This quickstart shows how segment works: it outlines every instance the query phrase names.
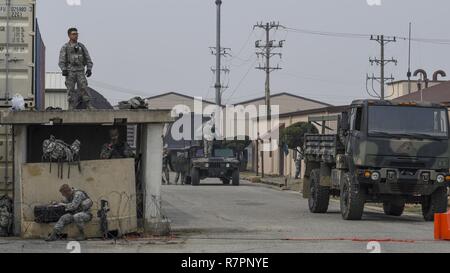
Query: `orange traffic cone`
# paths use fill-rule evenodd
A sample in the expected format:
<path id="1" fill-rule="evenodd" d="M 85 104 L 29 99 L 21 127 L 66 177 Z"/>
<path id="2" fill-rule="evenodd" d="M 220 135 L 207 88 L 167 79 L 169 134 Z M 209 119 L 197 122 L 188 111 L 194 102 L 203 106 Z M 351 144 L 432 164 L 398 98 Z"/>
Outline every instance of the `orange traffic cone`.
<path id="1" fill-rule="evenodd" d="M 446 212 L 448 213 L 436 214 L 435 215 L 435 223 L 434 221 L 435 228 L 435 232 L 434 230 L 435 236 L 435 240 L 450 240 L 450 212 Z"/>

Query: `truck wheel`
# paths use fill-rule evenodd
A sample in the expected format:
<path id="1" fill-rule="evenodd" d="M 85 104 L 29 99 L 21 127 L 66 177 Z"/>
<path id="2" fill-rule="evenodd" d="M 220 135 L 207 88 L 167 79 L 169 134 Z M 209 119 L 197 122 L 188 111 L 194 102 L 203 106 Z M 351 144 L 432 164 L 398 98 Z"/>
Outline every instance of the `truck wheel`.
<path id="1" fill-rule="evenodd" d="M 447 187 L 440 187 L 430 196 L 426 196 L 422 202 L 422 211 L 425 221 L 434 221 L 434 215 L 437 213 L 446 213 L 448 208 L 448 202 Z"/>
<path id="2" fill-rule="evenodd" d="M 239 169 L 235 169 L 232 174 L 232 185 L 237 186 L 239 186 L 240 182 L 240 173 Z"/>
<path id="3" fill-rule="evenodd" d="M 311 171 L 310 178 L 310 196 L 308 200 L 309 208 L 312 213 L 326 213 L 328 209 L 330 197 L 329 188 L 327 187 L 320 186 L 320 169 L 315 169 Z"/>
<path id="4" fill-rule="evenodd" d="M 191 173 L 191 184 L 194 186 L 198 186 L 200 183 L 200 176 L 199 169 L 195 168 L 192 168 Z"/>
<path id="5" fill-rule="evenodd" d="M 230 183 L 230 179 L 226 178 L 222 178 L 221 180 L 224 185 L 229 185 Z"/>
<path id="6" fill-rule="evenodd" d="M 384 211 L 385 214 L 391 216 L 400 216 L 403 214 L 405 206 L 405 202 L 400 200 L 401 201 L 396 200 L 398 201 L 387 201 L 383 203 L 383 207 Z"/>
<path id="7" fill-rule="evenodd" d="M 361 220 L 364 211 L 365 199 L 365 194 L 362 189 L 359 188 L 354 179 L 349 173 L 346 173 L 342 182 L 340 186 L 340 204 L 342 216 L 344 220 Z"/>

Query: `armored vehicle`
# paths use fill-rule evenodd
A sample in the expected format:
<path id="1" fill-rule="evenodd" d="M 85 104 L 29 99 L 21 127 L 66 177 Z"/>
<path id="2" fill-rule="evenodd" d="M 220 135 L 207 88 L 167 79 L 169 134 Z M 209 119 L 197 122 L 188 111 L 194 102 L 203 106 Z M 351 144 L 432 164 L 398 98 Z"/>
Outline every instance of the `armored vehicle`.
<path id="1" fill-rule="evenodd" d="M 386 215 L 401 216 L 407 203 L 421 204 L 424 219 L 432 222 L 435 213 L 443 213 L 447 211 L 448 203 L 447 187 L 450 180 L 449 169 L 449 154 L 448 109 L 440 105 L 419 102 L 401 103 L 373 100 L 353 101 L 348 110 L 335 117 L 310 117 L 310 122 L 324 122 L 332 121 L 337 124 L 336 134 L 306 135 L 304 143 L 306 170 L 303 192 L 309 203 L 309 208 L 312 213 L 327 213 L 330 196 L 340 197 L 340 206 L 343 220 L 361 220 L 366 203 L 382 203 Z"/>
<path id="2" fill-rule="evenodd" d="M 199 185 L 201 180 L 208 178 L 219 178 L 225 186 L 231 184 L 237 186 L 240 184 L 240 161 L 237 156 L 237 152 L 232 149 L 227 148 L 224 141 L 188 140 L 175 140 L 171 134 L 173 125 L 170 125 L 164 138 L 165 148 L 167 152 L 168 160 L 168 164 L 171 170 L 180 173 L 184 184 L 191 184 L 195 186 Z M 194 128 L 195 122 L 193 122 L 196 116 L 192 114 L 179 118 L 182 119 L 191 120 L 191 139 L 194 139 L 194 132 L 201 130 L 203 128 Z M 203 126 L 212 119 L 209 117 L 203 117 L 203 122 L 200 126 Z"/>
<path id="3" fill-rule="evenodd" d="M 240 161 L 235 156 L 234 151 L 228 148 L 224 148 L 219 145 L 214 145 L 211 156 L 203 156 L 203 149 L 198 150 L 197 156 L 192 158 L 190 178 L 193 186 L 200 185 L 200 180 L 208 178 L 219 178 L 224 185 L 229 185 L 231 180 L 232 185 L 237 186 L 240 184 Z"/>

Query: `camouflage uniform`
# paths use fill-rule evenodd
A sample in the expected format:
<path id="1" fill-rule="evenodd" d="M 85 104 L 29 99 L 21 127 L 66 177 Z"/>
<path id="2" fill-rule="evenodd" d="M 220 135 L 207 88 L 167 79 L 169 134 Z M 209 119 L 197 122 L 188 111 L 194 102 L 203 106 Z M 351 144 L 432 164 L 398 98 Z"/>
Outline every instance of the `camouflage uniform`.
<path id="1" fill-rule="evenodd" d="M 83 44 L 79 43 L 71 44 L 73 43 L 68 42 L 61 48 L 59 60 L 59 66 L 62 71 L 68 71 L 68 76 L 66 76 L 66 86 L 68 90 L 68 100 L 70 109 L 76 109 L 80 104 L 84 103 L 89 109 L 90 105 L 90 96 L 87 90 L 88 84 L 85 73 L 85 66 L 88 70 L 92 70 L 93 66 L 92 60 L 87 49 Z M 75 87 L 77 84 L 77 90 Z"/>
<path id="2" fill-rule="evenodd" d="M 301 174 L 301 168 L 303 157 L 301 153 L 297 152 L 298 154 L 295 160 L 296 173 L 295 174 L 295 179 L 299 179 Z"/>
<path id="3" fill-rule="evenodd" d="M 55 225 L 54 230 L 57 234 L 61 234 L 65 226 L 70 224 L 75 223 L 80 232 L 80 233 L 84 235 L 84 224 L 92 220 L 92 213 L 89 211 L 92 206 L 92 201 L 86 193 L 80 190 L 73 189 L 73 193 L 71 197 L 63 202 L 66 208 L 67 214 L 63 215 Z"/>
<path id="4" fill-rule="evenodd" d="M 111 159 L 128 158 L 132 158 L 135 156 L 130 146 L 125 142 L 121 142 L 123 143 L 112 145 L 114 144 L 104 144 L 101 151 L 100 156 L 101 159 Z"/>
<path id="5" fill-rule="evenodd" d="M 170 180 L 169 165 L 169 158 L 167 154 L 164 154 L 163 157 L 163 170 L 162 183 L 165 184 L 170 184 Z"/>

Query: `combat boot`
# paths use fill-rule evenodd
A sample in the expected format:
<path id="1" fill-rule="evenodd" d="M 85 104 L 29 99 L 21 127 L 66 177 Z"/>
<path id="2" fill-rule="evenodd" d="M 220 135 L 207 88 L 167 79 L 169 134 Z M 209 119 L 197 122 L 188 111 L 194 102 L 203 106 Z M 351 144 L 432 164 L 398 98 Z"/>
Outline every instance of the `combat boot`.
<path id="1" fill-rule="evenodd" d="M 45 241 L 47 242 L 51 242 L 56 241 L 61 239 L 61 236 L 55 231 L 53 231 L 48 237 Z"/>
<path id="2" fill-rule="evenodd" d="M 84 228 L 78 227 L 79 233 L 78 238 L 77 236 L 76 241 L 85 241 L 86 239 L 85 233 L 84 232 Z"/>

